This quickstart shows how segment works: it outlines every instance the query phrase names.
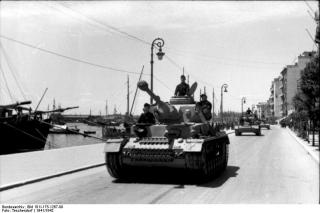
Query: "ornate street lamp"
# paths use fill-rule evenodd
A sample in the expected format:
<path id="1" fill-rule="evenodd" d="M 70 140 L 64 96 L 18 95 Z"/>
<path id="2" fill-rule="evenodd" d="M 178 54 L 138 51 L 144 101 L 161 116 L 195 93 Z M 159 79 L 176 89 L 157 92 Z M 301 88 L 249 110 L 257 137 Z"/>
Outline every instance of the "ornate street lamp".
<path id="1" fill-rule="evenodd" d="M 227 92 L 228 84 L 223 84 L 221 87 L 221 103 L 220 107 L 221 119 L 222 124 L 223 122 L 223 92 Z"/>
<path id="2" fill-rule="evenodd" d="M 151 62 L 150 60 L 151 68 L 151 77 L 150 88 L 153 93 L 153 62 L 154 64 L 153 57 L 153 50 L 155 46 L 157 47 L 158 51 L 156 54 L 158 58 L 158 60 L 162 60 L 162 59 L 165 54 L 166 53 L 162 52 L 162 48 L 164 45 L 164 40 L 161 38 L 158 38 L 154 39 L 151 45 Z M 153 99 L 154 98 L 150 97 L 150 104 L 153 104 Z"/>

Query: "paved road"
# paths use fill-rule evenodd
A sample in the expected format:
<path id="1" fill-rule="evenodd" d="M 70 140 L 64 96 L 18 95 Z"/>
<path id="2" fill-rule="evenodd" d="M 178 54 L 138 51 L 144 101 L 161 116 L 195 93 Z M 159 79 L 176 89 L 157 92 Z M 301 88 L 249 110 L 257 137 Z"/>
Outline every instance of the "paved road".
<path id="1" fill-rule="evenodd" d="M 33 184 L 1 192 L 0 197 L 1 203 L 55 203 L 72 204 L 81 203 L 85 204 L 100 203 L 212 203 L 319 203 L 319 166 L 295 140 L 288 134 L 287 130 L 275 126 L 271 130 L 263 130 L 263 136 L 230 136 L 231 143 L 229 164 L 226 171 L 219 178 L 204 184 L 180 184 L 175 181 L 160 183 L 156 182 L 124 183 L 114 181 L 109 175 L 104 167 L 94 169 Z"/>

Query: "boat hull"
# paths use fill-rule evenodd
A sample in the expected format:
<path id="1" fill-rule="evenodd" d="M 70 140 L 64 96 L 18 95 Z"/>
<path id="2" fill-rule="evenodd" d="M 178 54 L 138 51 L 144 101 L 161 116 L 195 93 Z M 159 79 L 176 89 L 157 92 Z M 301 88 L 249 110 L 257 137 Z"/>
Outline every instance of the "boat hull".
<path id="1" fill-rule="evenodd" d="M 20 118 L 20 119 L 4 121 L 0 123 L 0 134 L 2 139 L 0 144 L 1 144 L 0 154 L 9 154 L 30 151 L 43 150 L 45 146 L 48 134 L 49 134 L 50 125 L 43 123 L 36 119 L 32 119 L 29 117 Z M 44 120 L 44 122 L 49 122 L 48 120 Z"/>

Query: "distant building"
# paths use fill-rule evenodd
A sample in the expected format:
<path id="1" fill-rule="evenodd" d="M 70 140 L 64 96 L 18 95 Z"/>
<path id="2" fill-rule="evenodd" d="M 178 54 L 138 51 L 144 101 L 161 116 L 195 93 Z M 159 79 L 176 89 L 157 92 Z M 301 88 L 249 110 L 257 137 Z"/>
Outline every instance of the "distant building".
<path id="1" fill-rule="evenodd" d="M 271 86 L 270 91 L 271 94 L 269 99 L 270 111 L 272 117 L 276 118 L 276 119 L 281 117 L 282 116 L 281 111 L 281 106 L 282 104 L 280 94 L 281 93 L 280 86 L 280 77 L 273 79 Z"/>
<path id="2" fill-rule="evenodd" d="M 257 115 L 259 119 L 266 119 L 271 117 L 270 104 L 269 100 L 268 102 L 260 102 L 256 105 L 257 109 Z"/>
<path id="3" fill-rule="evenodd" d="M 300 78 L 301 74 L 301 72 L 306 66 L 309 61 L 315 56 L 315 52 L 304 52 L 299 56 L 298 57 L 298 62 L 293 65 L 288 65 L 282 70 L 280 78 L 280 92 L 281 104 L 281 108 L 280 112 L 281 116 L 286 116 L 294 111 L 294 107 L 292 101 L 293 97 L 294 97 L 298 90 L 298 82 Z"/>

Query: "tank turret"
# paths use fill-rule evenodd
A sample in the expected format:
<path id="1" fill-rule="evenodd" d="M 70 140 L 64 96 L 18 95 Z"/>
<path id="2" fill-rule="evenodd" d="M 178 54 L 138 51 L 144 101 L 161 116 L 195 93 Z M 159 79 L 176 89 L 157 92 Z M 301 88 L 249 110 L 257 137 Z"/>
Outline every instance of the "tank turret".
<path id="1" fill-rule="evenodd" d="M 182 120 L 182 116 L 174 106 L 166 102 L 163 102 L 160 98 L 160 97 L 154 94 L 148 87 L 148 83 L 145 81 L 139 81 L 138 84 L 138 88 L 143 91 L 147 93 L 148 95 L 154 99 L 156 103 L 156 107 L 152 109 L 155 116 L 160 123 L 180 123 Z"/>

